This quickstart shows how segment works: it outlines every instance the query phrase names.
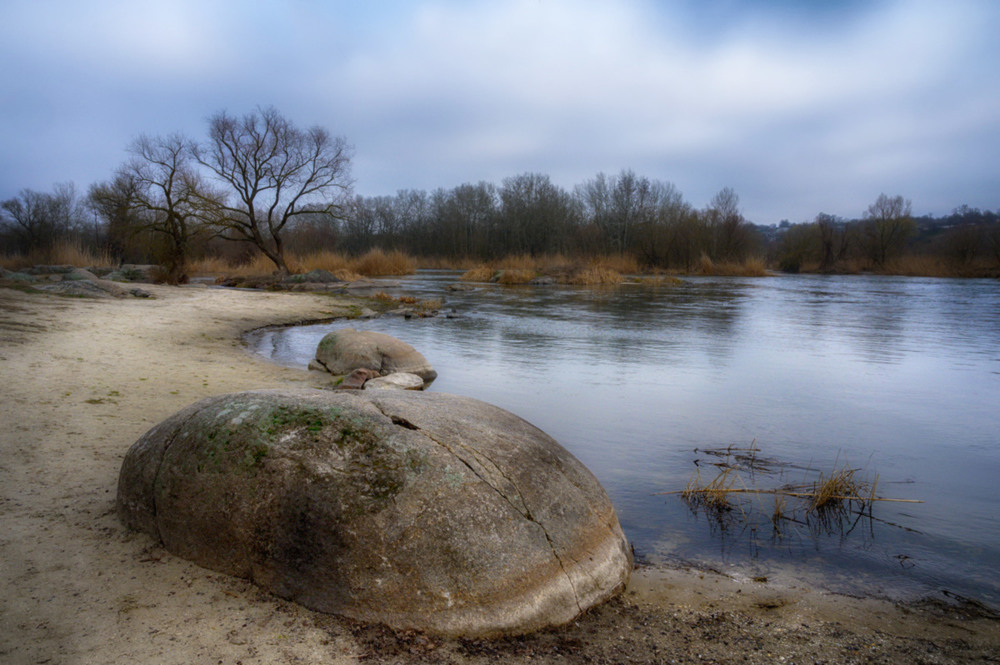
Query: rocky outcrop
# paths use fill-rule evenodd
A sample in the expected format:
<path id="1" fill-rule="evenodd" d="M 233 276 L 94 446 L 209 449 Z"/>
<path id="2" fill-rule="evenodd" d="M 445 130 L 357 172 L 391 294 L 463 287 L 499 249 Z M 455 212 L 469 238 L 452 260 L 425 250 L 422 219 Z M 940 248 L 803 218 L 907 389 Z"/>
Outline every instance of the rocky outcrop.
<path id="1" fill-rule="evenodd" d="M 210 569 L 248 578 L 271 592 L 314 609 L 401 628 L 425 630 L 453 636 L 484 636 L 522 633 L 566 622 L 625 587 L 631 568 L 630 552 L 607 495 L 585 467 L 550 437 L 509 412 L 475 400 L 450 395 L 402 391 L 342 392 L 302 390 L 249 392 L 210 398 L 195 404 L 153 428 L 130 448 L 122 465 L 117 496 L 118 515 L 127 526 L 148 533 L 170 551 Z"/>
<path id="2" fill-rule="evenodd" d="M 397 372 L 403 372 L 415 374 L 428 383 L 434 380 L 437 374 L 425 357 L 408 344 L 388 335 L 370 331 L 359 331 L 352 328 L 345 328 L 328 333 L 318 344 L 315 359 L 309 366 L 314 369 L 324 369 L 334 375 L 339 376 L 346 375 L 358 368 L 371 369 L 384 376 Z"/>
<path id="3" fill-rule="evenodd" d="M 148 298 L 152 295 L 143 289 L 125 286 L 110 280 L 101 278 L 92 270 L 65 265 L 56 265 L 52 266 L 38 265 L 22 273 L 0 272 L 0 282 L 16 283 L 27 286 L 32 290 L 73 297 L 116 298 L 134 297 L 139 298 Z"/>

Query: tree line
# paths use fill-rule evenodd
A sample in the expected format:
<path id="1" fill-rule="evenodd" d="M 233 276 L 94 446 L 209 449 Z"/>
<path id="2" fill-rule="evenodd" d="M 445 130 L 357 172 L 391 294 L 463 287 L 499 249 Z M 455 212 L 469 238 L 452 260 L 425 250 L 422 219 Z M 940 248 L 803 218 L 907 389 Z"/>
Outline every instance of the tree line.
<path id="1" fill-rule="evenodd" d="M 690 272 L 703 260 L 736 264 L 758 256 L 787 271 L 810 270 L 837 271 L 852 263 L 878 269 L 907 252 L 934 253 L 966 266 L 991 258 L 1000 266 L 1000 214 L 961 207 L 947 218 L 913 218 L 910 202 L 899 196 L 880 195 L 859 219 L 848 220 L 821 213 L 809 224 L 754 225 L 742 216 L 737 193 L 726 186 L 701 210 L 690 204 L 672 183 L 642 176 L 627 168 L 614 175 L 602 173 L 568 190 L 555 184 L 543 173 L 524 173 L 506 178 L 498 185 L 486 181 L 433 190 L 401 190 L 389 196 L 355 196 L 350 171 L 351 145 L 319 127 L 300 129 L 273 108 L 259 108 L 238 118 L 223 111 L 209 118 L 207 137 L 199 142 L 177 134 L 138 137 L 127 147 L 128 157 L 108 181 L 96 183 L 81 197 L 71 185 L 56 185 L 51 193 L 26 190 L 0 204 L 0 237 L 5 253 L 38 254 L 65 240 L 106 249 L 119 261 L 161 263 L 168 283 L 185 282 L 189 260 L 206 255 L 223 255 L 235 260 L 260 252 L 283 274 L 289 271 L 287 253 L 331 250 L 357 254 L 376 248 L 447 260 L 494 260 L 509 255 L 630 255 L 646 268 Z"/>

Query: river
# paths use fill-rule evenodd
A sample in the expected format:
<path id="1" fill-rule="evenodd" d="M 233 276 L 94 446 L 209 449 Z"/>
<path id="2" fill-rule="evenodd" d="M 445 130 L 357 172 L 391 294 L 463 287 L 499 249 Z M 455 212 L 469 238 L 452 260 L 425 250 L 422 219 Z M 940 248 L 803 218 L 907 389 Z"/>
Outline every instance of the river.
<path id="1" fill-rule="evenodd" d="M 687 562 L 737 575 L 812 585 L 847 593 L 904 598 L 942 594 L 970 597 L 1000 608 L 1000 285 L 1000 281 L 856 276 L 785 276 L 765 278 L 685 278 L 682 284 L 591 289 L 576 287 L 502 287 L 485 284 L 470 292 L 447 292 L 458 273 L 422 272 L 388 291 L 445 300 L 445 309 L 457 316 L 406 320 L 398 317 L 259 331 L 247 337 L 253 350 L 285 365 L 306 367 L 324 333 L 345 326 L 382 331 L 408 342 L 424 354 L 440 374 L 430 389 L 467 395 L 504 407 L 548 432 L 587 465 L 605 487 L 640 561 Z M 729 488 L 762 489 L 808 484 L 839 469 L 851 469 L 881 497 L 918 500 L 924 503 L 874 502 L 870 514 L 810 512 L 802 499 L 787 499 L 776 522 L 773 494 L 731 494 L 733 509 L 715 513 L 669 492 L 683 490 L 697 473 L 703 483 L 717 476 L 720 461 L 740 462 L 719 452 L 728 447 L 753 449 L 754 464 L 737 468 L 726 478 Z"/>

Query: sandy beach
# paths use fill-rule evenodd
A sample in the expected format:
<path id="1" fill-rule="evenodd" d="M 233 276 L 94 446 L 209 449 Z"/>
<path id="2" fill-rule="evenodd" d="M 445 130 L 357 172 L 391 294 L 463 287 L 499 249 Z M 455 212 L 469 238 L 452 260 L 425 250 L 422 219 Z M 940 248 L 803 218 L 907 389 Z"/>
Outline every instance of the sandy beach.
<path id="1" fill-rule="evenodd" d="M 115 517 L 114 502 L 119 466 L 128 447 L 152 425 L 204 396 L 255 388 L 322 385 L 320 374 L 277 366 L 246 352 L 240 334 L 260 326 L 348 316 L 358 303 L 345 297 L 144 285 L 153 299 L 73 298 L 0 289 L 0 663 L 54 663 L 472 663 L 517 662 L 590 663 L 748 662 L 753 663 L 1000 663 L 1000 618 L 976 604 L 950 605 L 934 602 L 900 605 L 883 600 L 850 598 L 813 589 L 734 579 L 712 571 L 667 567 L 640 567 L 623 596 L 591 611 L 568 626 L 525 637 L 491 641 L 449 640 L 358 624 L 308 610 L 265 594 L 246 581 L 207 571 L 165 552 L 146 536 L 126 531 Z"/>

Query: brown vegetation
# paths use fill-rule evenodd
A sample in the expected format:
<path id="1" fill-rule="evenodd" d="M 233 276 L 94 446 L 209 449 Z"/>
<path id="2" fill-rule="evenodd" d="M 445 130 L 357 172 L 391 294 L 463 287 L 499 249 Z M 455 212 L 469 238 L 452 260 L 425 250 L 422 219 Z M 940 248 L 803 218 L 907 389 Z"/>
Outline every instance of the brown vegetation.
<path id="1" fill-rule="evenodd" d="M 816 480 L 797 483 L 786 483 L 773 487 L 762 487 L 756 484 L 771 477 L 781 477 L 790 465 L 761 455 L 755 441 L 747 448 L 730 447 L 695 451 L 718 460 L 711 463 L 717 470 L 715 477 L 706 482 L 702 479 L 699 464 L 684 490 L 660 493 L 679 495 L 695 509 L 702 508 L 711 519 L 723 523 L 733 519 L 748 524 L 753 522 L 752 513 L 763 506 L 755 506 L 746 497 L 773 496 L 774 502 L 769 518 L 776 536 L 781 536 L 786 524 L 801 525 L 818 532 L 833 532 L 844 524 L 863 516 L 873 520 L 872 511 L 875 502 L 893 502 L 922 503 L 918 500 L 888 498 L 876 496 L 878 476 L 869 481 L 858 469 L 851 468 L 846 464 L 835 464 L 831 473 L 804 471 L 816 473 Z M 746 471 L 752 480 L 750 485 L 745 484 L 739 471 Z M 797 502 L 789 508 L 788 501 Z"/>
<path id="2" fill-rule="evenodd" d="M 415 263 L 412 258 L 399 251 L 386 252 L 377 249 L 370 251 L 359 257 L 349 257 L 341 253 L 323 250 L 301 255 L 291 254 L 287 255 L 287 263 L 293 272 L 300 273 L 316 270 L 325 270 L 346 281 L 353 281 L 363 276 L 405 275 L 415 272 Z M 248 260 L 235 262 L 219 257 L 207 257 L 192 261 L 189 266 L 193 276 L 210 276 L 247 277 L 271 274 L 274 270 L 274 263 L 262 254 L 254 254 Z"/>
<path id="3" fill-rule="evenodd" d="M 760 277 L 768 276 L 769 274 L 765 261 L 759 257 L 751 257 L 739 262 L 716 262 L 703 253 L 700 259 L 697 272 L 702 275 L 711 276 L 727 276 Z"/>
<path id="4" fill-rule="evenodd" d="M 86 248 L 78 242 L 61 241 L 46 249 L 38 249 L 25 254 L 5 253 L 0 255 L 0 267 L 11 270 L 15 270 L 36 265 L 72 265 L 78 267 L 88 267 L 92 266 L 103 267 L 115 266 L 117 262 L 106 248 L 102 249 Z"/>
<path id="5" fill-rule="evenodd" d="M 480 264 L 466 271 L 461 277 L 462 281 L 484 282 L 491 281 L 504 285 L 519 285 L 526 284 L 537 278 L 544 277 L 563 284 L 580 285 L 613 285 L 625 282 L 622 272 L 633 273 L 640 273 L 637 261 L 631 255 L 616 255 L 593 257 L 587 260 L 574 260 L 560 254 L 534 256 L 518 254 L 485 264 Z"/>
<path id="6" fill-rule="evenodd" d="M 397 250 L 386 252 L 377 247 L 350 261 L 349 267 L 360 274 L 367 276 L 395 276 L 411 274 L 416 271 L 416 262 L 404 252 Z"/>
<path id="7" fill-rule="evenodd" d="M 567 283 L 574 285 L 614 285 L 624 282 L 624 277 L 618 272 L 613 269 L 603 266 L 590 266 L 573 273 L 567 278 Z"/>

